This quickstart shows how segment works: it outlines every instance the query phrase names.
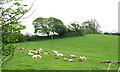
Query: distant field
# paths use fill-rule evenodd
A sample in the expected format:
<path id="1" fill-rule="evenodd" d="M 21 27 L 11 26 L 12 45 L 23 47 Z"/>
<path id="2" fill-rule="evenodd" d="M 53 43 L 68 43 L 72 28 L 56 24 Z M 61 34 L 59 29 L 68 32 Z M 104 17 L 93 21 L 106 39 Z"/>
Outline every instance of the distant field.
<path id="1" fill-rule="evenodd" d="M 103 35 L 95 34 L 90 34 L 85 36 L 79 37 L 73 37 L 58 39 L 50 40 L 36 41 L 30 42 L 28 46 L 25 50 L 24 53 L 20 53 L 17 48 L 15 52 L 15 57 L 10 61 L 9 61 L 3 69 L 6 70 L 107 70 L 108 66 L 108 64 L 104 63 L 99 63 L 103 61 L 108 61 L 117 62 L 118 60 L 118 36 Z M 43 48 L 43 51 L 46 51 L 51 52 L 53 50 L 57 50 L 62 53 L 66 56 L 69 54 L 73 54 L 77 56 L 78 57 L 73 59 L 76 61 L 72 62 L 65 62 L 63 59 L 63 57 L 60 57 L 60 59 L 54 59 L 54 55 L 52 52 L 50 55 L 46 55 L 42 54 L 40 55 L 44 58 L 40 59 L 35 59 L 30 56 L 27 55 L 27 51 L 29 50 L 38 49 L 40 48 Z M 112 63 L 110 69 L 111 70 L 116 70 L 118 68 L 118 64 L 114 63 Z M 78 62 L 79 56 L 84 56 L 88 59 L 82 62 Z M 28 44 L 28 42 L 24 42 L 26 43 L 18 43 L 14 45 L 18 45 L 18 47 L 26 47 L 24 46 Z"/>

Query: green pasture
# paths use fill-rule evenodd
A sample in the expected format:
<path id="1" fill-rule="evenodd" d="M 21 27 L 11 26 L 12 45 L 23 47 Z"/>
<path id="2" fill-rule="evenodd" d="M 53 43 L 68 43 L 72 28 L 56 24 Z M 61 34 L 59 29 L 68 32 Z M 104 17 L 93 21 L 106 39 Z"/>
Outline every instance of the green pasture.
<path id="1" fill-rule="evenodd" d="M 112 61 L 112 63 L 110 69 L 111 70 L 116 70 L 118 68 L 118 64 L 114 63 L 118 61 L 118 36 L 106 35 L 94 34 L 90 34 L 85 36 L 73 37 L 65 38 L 49 40 L 35 41 L 30 42 L 28 46 L 25 48 L 24 53 L 22 53 L 17 49 L 15 50 L 15 54 L 14 58 L 7 63 L 3 69 L 6 70 L 107 70 L 109 64 L 107 63 L 101 63 L 99 62 L 108 61 Z M 28 56 L 27 53 L 28 50 L 38 49 L 41 48 L 45 51 L 50 52 L 51 54 L 50 55 L 46 55 L 42 54 L 40 55 L 44 58 L 38 59 L 40 58 L 36 59 L 32 58 L 32 56 Z M 52 49 L 53 50 L 58 50 L 59 52 L 64 54 L 64 56 L 68 56 L 68 54 L 73 54 L 77 56 L 77 58 L 73 58 L 74 60 L 74 62 L 65 62 L 63 59 L 63 57 L 60 57 L 60 59 L 54 59 L 55 55 L 56 54 L 51 53 Z M 19 49 L 19 47 L 25 47 L 28 43 L 29 42 L 26 42 L 22 43 L 18 43 L 14 44 L 17 45 Z M 82 62 L 78 62 L 79 56 L 84 56 L 88 59 Z"/>

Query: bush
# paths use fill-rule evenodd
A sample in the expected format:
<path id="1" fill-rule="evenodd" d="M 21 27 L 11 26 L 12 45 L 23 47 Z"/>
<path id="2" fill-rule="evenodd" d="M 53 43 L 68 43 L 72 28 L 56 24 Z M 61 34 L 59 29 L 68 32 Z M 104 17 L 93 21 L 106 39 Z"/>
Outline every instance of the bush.
<path id="1" fill-rule="evenodd" d="M 104 35 L 110 35 L 110 33 L 106 32 L 105 31 Z"/>
<path id="2" fill-rule="evenodd" d="M 93 34 L 93 31 L 90 29 L 84 29 L 84 33 L 87 34 Z"/>
<path id="3" fill-rule="evenodd" d="M 120 33 L 111 33 L 112 35 L 116 35 L 120 36 Z"/>
<path id="4" fill-rule="evenodd" d="M 85 34 L 85 29 L 79 29 L 78 32 L 78 36 L 83 36 L 87 34 L 86 32 Z"/>
<path id="5" fill-rule="evenodd" d="M 68 32 L 63 36 L 66 37 L 72 37 L 77 36 L 75 32 Z"/>

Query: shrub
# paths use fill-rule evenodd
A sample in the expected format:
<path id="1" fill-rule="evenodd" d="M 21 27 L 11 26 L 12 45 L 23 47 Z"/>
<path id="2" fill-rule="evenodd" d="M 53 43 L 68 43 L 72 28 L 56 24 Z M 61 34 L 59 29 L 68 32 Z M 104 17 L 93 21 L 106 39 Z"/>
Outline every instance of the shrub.
<path id="1" fill-rule="evenodd" d="M 110 33 L 106 32 L 105 31 L 104 35 L 110 35 Z"/>
<path id="2" fill-rule="evenodd" d="M 120 33 L 116 32 L 118 33 L 112 33 L 112 35 L 116 35 L 120 36 Z"/>

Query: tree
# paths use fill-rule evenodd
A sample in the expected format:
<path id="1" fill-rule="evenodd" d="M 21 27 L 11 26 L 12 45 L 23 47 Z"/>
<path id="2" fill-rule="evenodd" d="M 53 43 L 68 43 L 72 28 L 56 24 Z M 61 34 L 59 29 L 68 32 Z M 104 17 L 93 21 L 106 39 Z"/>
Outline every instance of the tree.
<path id="1" fill-rule="evenodd" d="M 58 35 L 62 36 L 68 31 L 66 26 L 65 26 L 61 20 L 53 17 L 51 17 L 47 20 L 49 20 L 49 24 L 53 34 L 56 33 L 58 33 Z"/>
<path id="2" fill-rule="evenodd" d="M 84 29 L 78 22 L 74 22 L 70 24 L 69 28 L 74 32 L 76 32 L 74 33 L 78 36 L 82 36 L 86 33 L 84 33 Z"/>
<path id="3" fill-rule="evenodd" d="M 74 22 L 70 24 L 69 28 L 73 30 L 74 32 L 78 32 L 78 30 L 82 27 L 77 23 L 79 22 Z"/>
<path id="4" fill-rule="evenodd" d="M 34 33 L 40 33 L 47 34 L 48 37 L 50 33 L 49 23 L 48 25 L 49 22 L 47 18 L 38 17 L 38 18 L 34 20 L 32 24 L 34 25 L 35 31 Z"/>
<path id="5" fill-rule="evenodd" d="M 38 18 L 33 21 L 33 24 L 35 29 L 35 33 L 40 33 L 47 34 L 48 37 L 52 32 L 53 36 L 56 32 L 57 33 L 60 35 L 63 35 L 67 30 L 66 31 L 66 27 L 61 20 L 58 19 L 53 17 L 47 18 L 38 17 Z"/>
<path id="6" fill-rule="evenodd" d="M 25 26 L 21 25 L 21 22 L 19 20 L 23 17 L 25 13 L 27 13 L 30 9 L 28 10 L 23 7 L 25 7 L 28 5 L 21 4 L 18 2 L 12 2 L 12 5 L 11 6 L 6 8 L 7 7 L 3 6 L 9 3 L 10 3 L 11 0 L 10 1 L 8 0 L 3 0 L 5 1 L 0 1 L 1 5 L 0 3 L 0 13 L 1 11 L 0 16 L 0 26 L 1 32 L 2 42 L 1 40 L 2 44 L 2 61 L 1 65 L 2 64 L 1 66 L 3 67 L 7 61 L 8 61 L 13 58 L 14 54 L 14 49 L 15 51 L 16 46 L 12 45 L 11 43 L 17 42 L 18 40 L 17 36 L 21 35 L 21 34 L 20 30 L 25 29 Z"/>
<path id="7" fill-rule="evenodd" d="M 92 33 L 98 33 L 100 26 L 98 22 L 96 21 L 98 20 L 92 19 L 87 21 L 86 21 L 82 23 L 82 24 L 84 28 L 89 30 L 90 31 L 91 29 Z"/>
<path id="8" fill-rule="evenodd" d="M 55 32 L 58 33 L 59 36 L 64 36 L 64 35 L 68 30 L 65 25 L 61 24 L 57 25 L 54 27 L 56 28 Z"/>

